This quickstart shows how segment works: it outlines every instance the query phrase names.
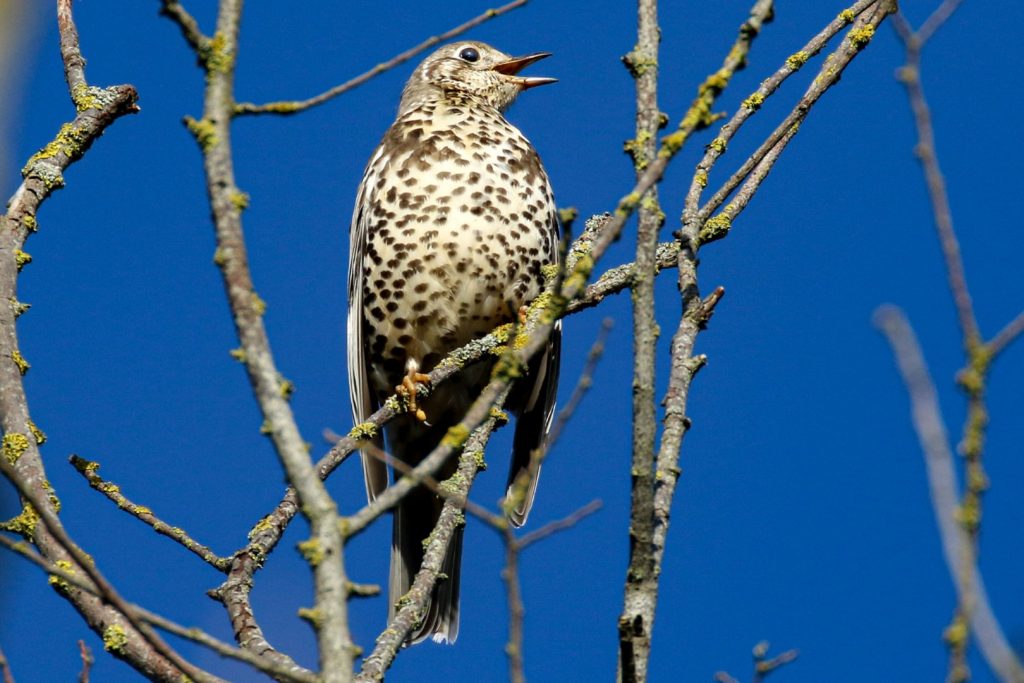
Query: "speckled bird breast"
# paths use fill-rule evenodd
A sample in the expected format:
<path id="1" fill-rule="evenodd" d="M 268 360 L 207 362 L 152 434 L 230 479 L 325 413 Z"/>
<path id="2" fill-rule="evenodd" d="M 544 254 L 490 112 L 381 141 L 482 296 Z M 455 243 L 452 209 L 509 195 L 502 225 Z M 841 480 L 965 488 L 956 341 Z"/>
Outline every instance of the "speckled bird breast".
<path id="1" fill-rule="evenodd" d="M 452 350 L 512 319 L 519 307 L 540 293 L 543 285 L 542 266 L 556 259 L 557 228 L 552 190 L 535 151 L 522 134 L 495 110 L 457 102 L 425 105 L 397 119 L 370 162 L 362 191 L 362 206 L 371 208 L 361 217 L 366 243 L 362 277 L 362 300 L 371 357 L 384 360 L 369 371 L 376 388 L 390 390 L 404 373 L 407 360 L 414 359 L 425 372 Z"/>

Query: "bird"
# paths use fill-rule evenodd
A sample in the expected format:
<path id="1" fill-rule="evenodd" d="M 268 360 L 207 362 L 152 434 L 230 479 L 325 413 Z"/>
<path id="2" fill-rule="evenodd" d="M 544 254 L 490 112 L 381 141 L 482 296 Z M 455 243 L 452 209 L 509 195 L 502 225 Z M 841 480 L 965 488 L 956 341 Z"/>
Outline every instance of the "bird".
<path id="1" fill-rule="evenodd" d="M 448 353 L 522 315 L 526 305 L 544 291 L 546 268 L 560 261 L 560 231 L 552 188 L 536 149 L 503 114 L 522 91 L 556 82 L 556 78 L 519 76 L 522 69 L 551 54 L 543 51 L 515 58 L 481 42 L 469 41 L 441 46 L 416 67 L 403 89 L 396 117 L 369 161 L 357 193 L 350 231 L 348 342 L 349 387 L 355 424 L 363 423 L 397 389 L 405 394 L 411 406 L 385 426 L 387 453 L 413 467 L 436 447 L 449 428 L 457 424 L 489 379 L 493 361 L 471 365 L 416 404 L 416 388 Z M 531 454 L 542 447 L 553 420 L 562 332 L 559 324 L 511 392 L 505 407 L 517 418 L 507 485 L 525 493 L 517 507 L 507 512 L 511 524 L 524 525 L 532 505 L 540 470 L 530 466 Z M 420 485 L 394 507 L 389 586 L 389 624 L 423 562 L 424 542 L 439 519 L 443 500 L 433 491 Z M 457 528 L 423 619 L 410 633 L 407 645 L 429 639 L 454 644 L 459 630 L 459 592 L 463 529 Z M 387 465 L 364 449 L 361 458 L 368 500 L 372 502 L 388 487 Z M 440 481 L 455 473 L 458 458 L 452 457 L 435 476 Z M 385 446 L 378 434 L 372 447 Z"/>

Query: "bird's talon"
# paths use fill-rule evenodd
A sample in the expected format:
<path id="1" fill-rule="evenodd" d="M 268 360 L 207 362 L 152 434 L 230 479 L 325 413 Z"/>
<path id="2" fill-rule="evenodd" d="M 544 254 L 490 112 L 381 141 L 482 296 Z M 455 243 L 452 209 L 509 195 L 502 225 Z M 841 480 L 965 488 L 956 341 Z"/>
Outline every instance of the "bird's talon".
<path id="1" fill-rule="evenodd" d="M 403 378 L 402 384 L 395 388 L 397 392 L 405 395 L 407 399 L 409 412 L 413 413 L 418 421 L 426 423 L 426 415 L 424 411 L 417 406 L 418 384 L 424 384 L 430 380 L 429 375 L 412 371 Z"/>

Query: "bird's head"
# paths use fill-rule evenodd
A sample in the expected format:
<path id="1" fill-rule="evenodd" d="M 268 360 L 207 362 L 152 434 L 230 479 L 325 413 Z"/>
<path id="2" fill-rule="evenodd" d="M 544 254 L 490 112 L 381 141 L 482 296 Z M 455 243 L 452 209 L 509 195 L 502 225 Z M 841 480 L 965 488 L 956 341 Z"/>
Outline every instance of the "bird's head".
<path id="1" fill-rule="evenodd" d="M 520 92 L 533 87 L 555 82 L 557 79 L 542 77 L 522 77 L 517 74 L 527 65 L 551 55 L 545 52 L 513 57 L 481 42 L 466 41 L 443 46 L 427 57 L 417 68 L 405 86 L 400 109 L 404 111 L 430 100 L 435 100 L 447 93 L 457 93 L 485 103 L 501 111 L 508 107 Z"/>

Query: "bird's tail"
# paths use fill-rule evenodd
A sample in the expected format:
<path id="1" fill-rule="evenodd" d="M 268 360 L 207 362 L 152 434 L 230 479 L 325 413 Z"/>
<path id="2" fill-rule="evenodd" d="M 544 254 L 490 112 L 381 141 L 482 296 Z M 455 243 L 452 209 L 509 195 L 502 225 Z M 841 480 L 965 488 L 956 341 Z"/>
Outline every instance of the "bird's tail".
<path id="1" fill-rule="evenodd" d="M 409 591 L 416 574 L 423 564 L 425 540 L 431 533 L 439 518 L 442 503 L 432 491 L 421 487 L 412 490 L 394 509 L 389 594 L 389 622 L 394 618 L 399 600 Z M 410 634 L 408 643 L 417 643 L 431 636 L 435 642 L 454 643 L 459 632 L 460 577 L 463 531 L 461 526 L 455 529 L 440 571 L 442 575 L 435 585 L 423 619 Z"/>

